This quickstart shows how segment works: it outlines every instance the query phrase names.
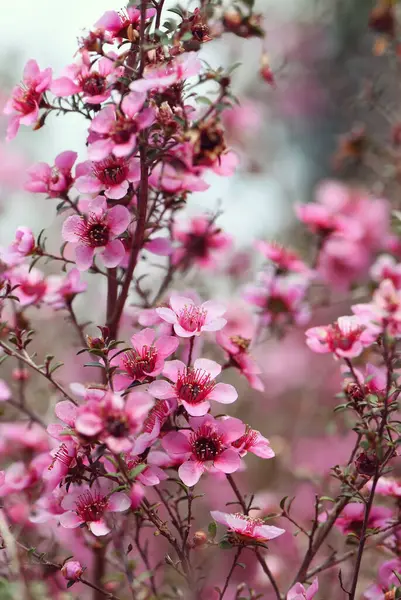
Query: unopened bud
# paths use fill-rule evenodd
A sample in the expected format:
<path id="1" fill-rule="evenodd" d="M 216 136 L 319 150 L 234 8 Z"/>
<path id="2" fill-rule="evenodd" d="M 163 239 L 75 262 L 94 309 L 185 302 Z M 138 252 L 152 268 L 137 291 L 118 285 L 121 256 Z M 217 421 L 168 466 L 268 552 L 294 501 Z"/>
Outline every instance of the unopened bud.
<path id="1" fill-rule="evenodd" d="M 377 456 L 373 450 L 368 451 L 361 451 L 357 457 L 355 461 L 355 466 L 358 472 L 362 475 L 372 476 L 375 474 L 378 462 Z"/>
<path id="2" fill-rule="evenodd" d="M 192 538 L 192 546 L 198 548 L 204 546 L 207 542 L 208 538 L 206 533 L 204 531 L 200 530 L 195 532 Z"/>
<path id="3" fill-rule="evenodd" d="M 61 571 L 62 575 L 69 581 L 76 581 L 80 578 L 82 574 L 84 569 L 78 561 L 68 561 L 62 566 Z"/>

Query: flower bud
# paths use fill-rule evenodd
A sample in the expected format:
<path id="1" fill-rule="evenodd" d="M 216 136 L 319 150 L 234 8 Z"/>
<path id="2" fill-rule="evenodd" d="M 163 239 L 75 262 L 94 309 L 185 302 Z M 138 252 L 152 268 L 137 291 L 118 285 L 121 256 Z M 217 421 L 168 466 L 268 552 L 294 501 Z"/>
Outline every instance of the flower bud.
<path id="1" fill-rule="evenodd" d="M 76 581 L 80 578 L 82 574 L 84 569 L 78 561 L 68 561 L 62 566 L 61 571 L 62 575 L 69 581 Z"/>
<path id="2" fill-rule="evenodd" d="M 357 457 L 355 461 L 355 466 L 358 472 L 363 475 L 371 476 L 375 474 L 378 461 L 376 454 L 372 451 L 361 451 Z"/>
<path id="3" fill-rule="evenodd" d="M 203 547 L 207 542 L 208 538 L 207 534 L 204 531 L 200 530 L 195 532 L 192 538 L 192 547 L 196 548 Z"/>

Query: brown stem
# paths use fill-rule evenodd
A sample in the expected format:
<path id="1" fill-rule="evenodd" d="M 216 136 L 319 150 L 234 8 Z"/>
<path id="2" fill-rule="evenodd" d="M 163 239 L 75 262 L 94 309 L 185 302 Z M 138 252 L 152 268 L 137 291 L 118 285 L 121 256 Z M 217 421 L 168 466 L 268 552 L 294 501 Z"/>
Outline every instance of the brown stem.
<path id="1" fill-rule="evenodd" d="M 238 547 L 232 565 L 228 574 L 226 578 L 224 586 L 220 593 L 219 600 L 223 600 L 225 593 L 226 592 L 231 578 L 236 566 L 237 566 L 237 561 L 239 558 L 242 551 L 242 547 Z"/>
<path id="2" fill-rule="evenodd" d="M 264 559 L 260 553 L 259 549 L 256 548 L 255 551 L 256 556 L 260 565 L 261 565 L 262 569 L 267 576 L 274 590 L 276 596 L 278 600 L 281 600 L 281 595 L 276 582 L 273 575 L 270 570 Z"/>
<path id="3" fill-rule="evenodd" d="M 42 428 L 47 429 L 47 427 L 44 421 L 34 413 L 24 404 L 20 404 L 14 400 L 10 398 L 7 402 L 7 403 L 14 407 L 29 417 L 30 420 L 36 423 L 42 427 Z"/>
<path id="4" fill-rule="evenodd" d="M 94 578 L 96 585 L 91 584 L 89 586 L 93 588 L 93 600 L 103 600 L 104 593 L 102 589 L 96 586 L 101 581 L 105 573 L 106 562 L 105 559 L 105 546 L 94 547 Z"/>

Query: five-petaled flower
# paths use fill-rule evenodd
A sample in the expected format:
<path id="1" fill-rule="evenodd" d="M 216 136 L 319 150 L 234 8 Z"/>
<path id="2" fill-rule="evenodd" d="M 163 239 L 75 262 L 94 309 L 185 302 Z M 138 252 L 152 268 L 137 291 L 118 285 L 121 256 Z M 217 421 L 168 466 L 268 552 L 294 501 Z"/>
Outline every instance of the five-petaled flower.
<path id="1" fill-rule="evenodd" d="M 130 183 L 138 183 L 140 179 L 140 169 L 138 159 L 134 158 L 115 157 L 111 155 L 98 162 L 86 161 L 77 166 L 77 174 L 76 187 L 80 193 L 91 194 L 103 191 L 106 197 L 112 199 L 121 199 L 127 194 Z"/>
<path id="2" fill-rule="evenodd" d="M 170 296 L 170 308 L 162 307 L 155 309 L 160 318 L 167 322 L 172 324 L 176 334 L 181 337 L 187 337 L 198 336 L 205 331 L 217 331 L 223 328 L 227 321 L 221 316 L 226 312 L 226 308 L 222 304 L 212 301 L 206 301 L 198 307 L 192 299 L 186 297 L 175 295 Z"/>
<path id="3" fill-rule="evenodd" d="M 25 183 L 25 189 L 34 193 L 47 193 L 50 198 L 54 198 L 59 197 L 67 192 L 71 186 L 74 180 L 71 171 L 77 158 L 77 153 L 73 151 L 64 151 L 55 158 L 55 163 L 52 167 L 46 163 L 42 162 L 36 164 L 29 168 L 27 172 L 29 176 L 30 180 Z"/>
<path id="4" fill-rule="evenodd" d="M 125 252 L 123 242 L 116 238 L 127 230 L 131 217 L 127 208 L 120 205 L 108 209 L 105 197 L 99 196 L 91 202 L 87 215 L 75 215 L 68 217 L 63 226 L 62 234 L 65 241 L 74 244 L 76 263 L 79 270 L 84 271 L 91 267 L 95 253 L 100 255 L 106 267 L 110 268 L 118 266 L 124 258 Z"/>
<path id="5" fill-rule="evenodd" d="M 306 342 L 310 349 L 318 353 L 334 353 L 336 357 L 351 358 L 358 356 L 362 353 L 363 349 L 369 346 L 374 342 L 375 338 L 366 328 L 358 317 L 352 316 L 344 316 L 339 318 L 335 323 L 325 326 L 314 327 L 306 331 L 307 338 Z"/>
<path id="6" fill-rule="evenodd" d="M 218 523 L 225 525 L 229 530 L 229 536 L 231 541 L 240 544 L 245 544 L 264 543 L 277 537 L 285 533 L 283 529 L 268 525 L 261 519 L 238 513 L 232 514 L 219 511 L 211 511 L 212 518 Z"/>

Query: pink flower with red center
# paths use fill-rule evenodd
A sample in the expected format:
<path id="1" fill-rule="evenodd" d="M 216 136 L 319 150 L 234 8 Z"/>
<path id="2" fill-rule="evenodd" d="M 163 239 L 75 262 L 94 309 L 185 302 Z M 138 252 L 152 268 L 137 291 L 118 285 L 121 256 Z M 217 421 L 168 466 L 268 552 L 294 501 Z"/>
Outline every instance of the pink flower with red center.
<path id="1" fill-rule="evenodd" d="M 318 592 L 319 587 L 318 582 L 317 576 L 313 581 L 311 585 L 306 589 L 303 584 L 297 583 L 290 589 L 287 595 L 287 600 L 312 600 Z"/>
<path id="2" fill-rule="evenodd" d="M 139 182 L 140 178 L 140 173 L 139 160 L 135 158 L 129 159 L 121 157 L 109 156 L 103 160 L 98 162 L 87 161 L 80 164 L 77 168 L 77 174 L 76 187 L 80 193 L 91 194 L 103 191 L 106 197 L 112 199 L 121 199 L 127 194 L 130 183 L 134 184 Z"/>
<path id="3" fill-rule="evenodd" d="M 232 443 L 233 447 L 238 449 L 241 457 L 243 457 L 249 452 L 250 452 L 261 458 L 268 459 L 273 458 L 275 454 L 271 447 L 268 439 L 263 436 L 259 431 L 253 429 L 247 424 L 245 434 Z"/>
<path id="4" fill-rule="evenodd" d="M 149 179 L 149 184 L 156 189 L 161 189 L 169 193 L 180 193 L 188 191 L 204 191 L 209 188 L 209 184 L 204 181 L 201 176 L 191 171 L 189 166 L 184 166 L 182 161 L 171 159 L 172 160 L 157 163 L 153 169 Z"/>
<path id="5" fill-rule="evenodd" d="M 112 154 L 117 157 L 125 157 L 133 153 L 136 145 L 137 134 L 144 129 L 150 126 L 154 120 L 154 110 L 150 107 L 143 109 L 143 105 L 146 99 L 146 93 L 136 93 L 132 92 L 123 98 L 121 104 L 118 108 L 114 105 L 109 105 L 102 109 L 94 118 L 91 122 L 90 131 L 96 134 L 97 139 L 90 144 L 88 152 L 89 159 L 97 161 L 104 160 L 108 155 Z"/>
<path id="6" fill-rule="evenodd" d="M 134 441 L 134 445 L 132 453 L 136 455 L 142 454 L 146 449 L 150 447 L 159 436 L 162 428 L 176 407 L 176 403 L 172 400 L 158 400 L 149 411 L 142 426 L 141 432 Z"/>
<path id="7" fill-rule="evenodd" d="M 38 163 L 29 168 L 27 172 L 30 180 L 25 183 L 24 188 L 29 191 L 35 193 L 45 193 L 51 198 L 58 198 L 69 190 L 74 181 L 72 173 L 72 169 L 77 157 L 77 153 L 72 151 L 66 151 L 59 154 L 55 159 L 55 164 L 51 166 L 44 162 Z"/>
<path id="8" fill-rule="evenodd" d="M 119 391 L 126 388 L 131 384 L 136 381 L 142 382 L 149 377 L 155 377 L 161 373 L 163 369 L 165 359 L 173 353 L 177 348 L 179 344 L 178 337 L 162 335 L 155 341 L 156 334 L 153 329 L 147 328 L 131 337 L 131 342 L 133 349 L 118 354 L 111 361 L 112 366 L 118 366 L 122 373 L 115 374 L 113 379 L 115 391 Z"/>
<path id="9" fill-rule="evenodd" d="M 62 508 L 67 511 L 60 515 L 60 524 L 67 529 L 80 527 L 85 524 L 92 533 L 96 536 L 101 536 L 109 534 L 111 529 L 107 522 L 106 518 L 108 513 L 121 512 L 128 510 L 131 504 L 127 495 L 121 492 L 112 493 L 112 483 L 107 481 L 101 485 L 95 484 L 91 487 L 87 486 L 81 486 L 67 493 L 62 502 Z"/>
<path id="10" fill-rule="evenodd" d="M 373 294 L 373 299 L 371 303 L 353 305 L 352 310 L 360 321 L 367 329 L 373 337 L 376 337 L 385 330 L 391 335 L 397 337 L 401 334 L 401 290 L 397 290 L 391 280 L 383 280 Z"/>
<path id="11" fill-rule="evenodd" d="M 300 258 L 296 253 L 276 243 L 259 240 L 255 244 L 256 249 L 260 251 L 263 256 L 274 264 L 278 272 L 283 273 L 288 272 L 299 273 L 308 276 L 313 276 L 313 272 Z"/>
<path id="12" fill-rule="evenodd" d="M 81 63 L 71 65 L 65 69 L 64 76 L 54 80 L 51 86 L 52 93 L 57 97 L 65 97 L 80 93 L 82 93 L 84 102 L 90 104 L 100 104 L 109 98 L 111 94 L 112 86 L 124 73 L 124 67 L 114 67 L 115 61 L 113 56 L 101 58 L 92 64 L 87 54 L 81 54 Z"/>
<path id="13" fill-rule="evenodd" d="M 101 440 L 112 452 L 117 453 L 129 451 L 133 446 L 133 435 L 139 432 L 150 408 L 153 404 L 153 399 L 146 392 L 133 392 L 124 397 L 109 392 L 100 400 L 91 401 L 78 408 L 75 428 L 78 433 L 88 438 L 95 438 Z"/>
<path id="14" fill-rule="evenodd" d="M 215 225 L 214 221 L 205 215 L 192 218 L 186 229 L 173 228 L 173 239 L 180 244 L 173 254 L 173 263 L 183 269 L 187 269 L 190 265 L 195 264 L 202 268 L 210 268 L 215 266 L 217 255 L 229 249 L 232 245 L 232 238 Z"/>
<path id="15" fill-rule="evenodd" d="M 162 445 L 167 452 L 182 463 L 178 470 L 179 477 L 185 485 L 192 487 L 197 483 L 204 472 L 213 468 L 224 473 L 233 473 L 241 466 L 239 451 L 233 447 L 232 443 L 242 436 L 245 431 L 245 425 L 238 419 L 231 417 L 216 419 L 209 415 L 200 417 L 190 417 L 189 422 L 192 431 L 183 430 L 166 434 L 162 439 Z"/>
<path id="16" fill-rule="evenodd" d="M 399 577 L 401 574 L 401 558 L 395 558 L 383 563 L 379 568 L 378 583 L 371 586 L 366 590 L 363 596 L 364 600 L 396 600 L 396 589 L 399 589 L 400 585 L 400 581 Z"/>
<path id="17" fill-rule="evenodd" d="M 210 401 L 213 400 L 221 403 L 228 404 L 235 402 L 238 396 L 237 392 L 232 385 L 215 382 L 215 378 L 221 373 L 221 365 L 209 359 L 196 359 L 193 367 L 188 367 L 179 360 L 168 361 L 163 370 L 163 374 L 174 383 L 172 384 L 162 380 L 158 380 L 151 383 L 148 389 L 149 393 L 159 399 L 165 399 L 176 398 L 178 403 L 182 405 L 191 416 L 204 416 L 210 409 Z"/>
<path id="18" fill-rule="evenodd" d="M 6 104 L 4 109 L 4 113 L 11 116 L 7 130 L 7 139 L 10 140 L 15 137 L 21 124 L 28 126 L 34 125 L 37 121 L 39 116 L 39 110 L 44 92 L 50 88 L 52 77 L 52 70 L 48 68 L 41 72 L 38 65 L 35 60 L 29 60 L 24 68 L 23 81 L 21 85 L 14 87 L 11 97 Z"/>
<path id="19" fill-rule="evenodd" d="M 176 335 L 183 337 L 199 336 L 203 331 L 217 331 L 223 328 L 227 321 L 221 316 L 226 312 L 226 308 L 222 305 L 213 301 L 207 301 L 197 307 L 193 300 L 186 297 L 175 295 L 171 295 L 170 300 L 170 308 L 161 307 L 156 309 L 157 314 L 165 321 L 173 325 Z"/>
<path id="20" fill-rule="evenodd" d="M 74 268 L 68 272 L 66 276 L 49 276 L 47 280 L 48 284 L 48 288 L 44 301 L 55 309 L 61 309 L 66 307 L 70 304 L 77 294 L 85 292 L 87 288 L 87 283 L 82 281 L 79 270 Z"/>
<path id="21" fill-rule="evenodd" d="M 137 7 L 129 6 L 126 10 L 116 11 L 106 11 L 102 17 L 96 22 L 95 26 L 97 29 L 106 31 L 110 33 L 115 37 L 120 37 L 127 34 L 127 28 L 131 27 L 135 31 L 139 31 L 141 16 L 141 11 Z M 146 21 L 150 20 L 156 13 L 155 8 L 146 9 L 145 15 Z"/>
<path id="22" fill-rule="evenodd" d="M 0 248 L 0 260 L 9 266 L 14 266 L 22 263 L 25 257 L 31 255 L 36 245 L 34 236 L 31 229 L 27 227 L 22 226 L 17 228 L 14 241 L 6 248 Z"/>
<path id="23" fill-rule="evenodd" d="M 88 215 L 74 215 L 67 218 L 63 225 L 62 234 L 64 240 L 73 244 L 75 249 L 75 258 L 78 269 L 83 272 L 91 267 L 95 253 L 99 254 L 105 266 L 109 268 L 116 267 L 123 261 L 125 253 L 124 246 L 121 240 L 116 238 L 126 231 L 131 219 L 129 211 L 125 206 L 117 205 L 108 210 L 106 201 L 104 197 L 100 196 L 93 200 L 89 207 Z"/>
<path id="24" fill-rule="evenodd" d="M 219 511 L 211 511 L 211 516 L 216 522 L 226 526 L 229 530 L 230 538 L 238 542 L 251 544 L 254 543 L 264 543 L 286 533 L 285 530 L 278 528 L 274 526 L 266 525 L 263 520 L 239 513 L 232 514 Z"/>
<path id="25" fill-rule="evenodd" d="M 13 295 L 17 297 L 21 306 L 27 306 L 33 304 L 39 304 L 44 298 L 47 291 L 47 283 L 44 275 L 39 269 L 33 268 L 26 264 L 22 264 L 9 271 L 7 275 L 12 286 L 17 286 L 13 291 Z"/>
<path id="26" fill-rule="evenodd" d="M 306 343 L 312 351 L 319 353 L 334 353 L 336 357 L 352 358 L 360 355 L 365 348 L 371 346 L 375 339 L 366 328 L 358 317 L 352 316 L 342 316 L 333 325 L 314 327 L 306 331 L 307 338 Z"/>
<path id="27" fill-rule="evenodd" d="M 182 55 L 166 64 L 161 66 L 151 67 L 146 68 L 142 78 L 135 81 L 130 84 L 130 90 L 137 92 L 153 90 L 163 91 L 169 87 L 199 73 L 201 69 L 201 63 L 196 53 L 192 52 Z"/>
<path id="28" fill-rule="evenodd" d="M 216 333 L 216 341 L 222 348 L 227 353 L 230 363 L 239 370 L 241 374 L 245 376 L 252 388 L 260 391 L 264 391 L 264 384 L 259 376 L 262 371 L 248 351 L 249 347 L 251 343 L 251 339 L 236 335 L 228 336 L 222 330 Z"/>
<path id="29" fill-rule="evenodd" d="M 335 524 L 342 533 L 347 534 L 352 533 L 359 535 L 362 530 L 365 512 L 365 505 L 361 503 L 349 503 L 343 510 L 340 516 L 336 519 Z M 369 515 L 367 526 L 368 529 L 384 528 L 390 525 L 393 512 L 391 508 L 380 506 L 373 506 Z"/>
<path id="30" fill-rule="evenodd" d="M 391 281 L 396 289 L 401 289 L 401 264 L 397 262 L 395 258 L 390 255 L 383 254 L 378 257 L 376 261 L 372 266 L 370 270 L 370 274 L 373 280 L 379 283 L 387 279 Z"/>

